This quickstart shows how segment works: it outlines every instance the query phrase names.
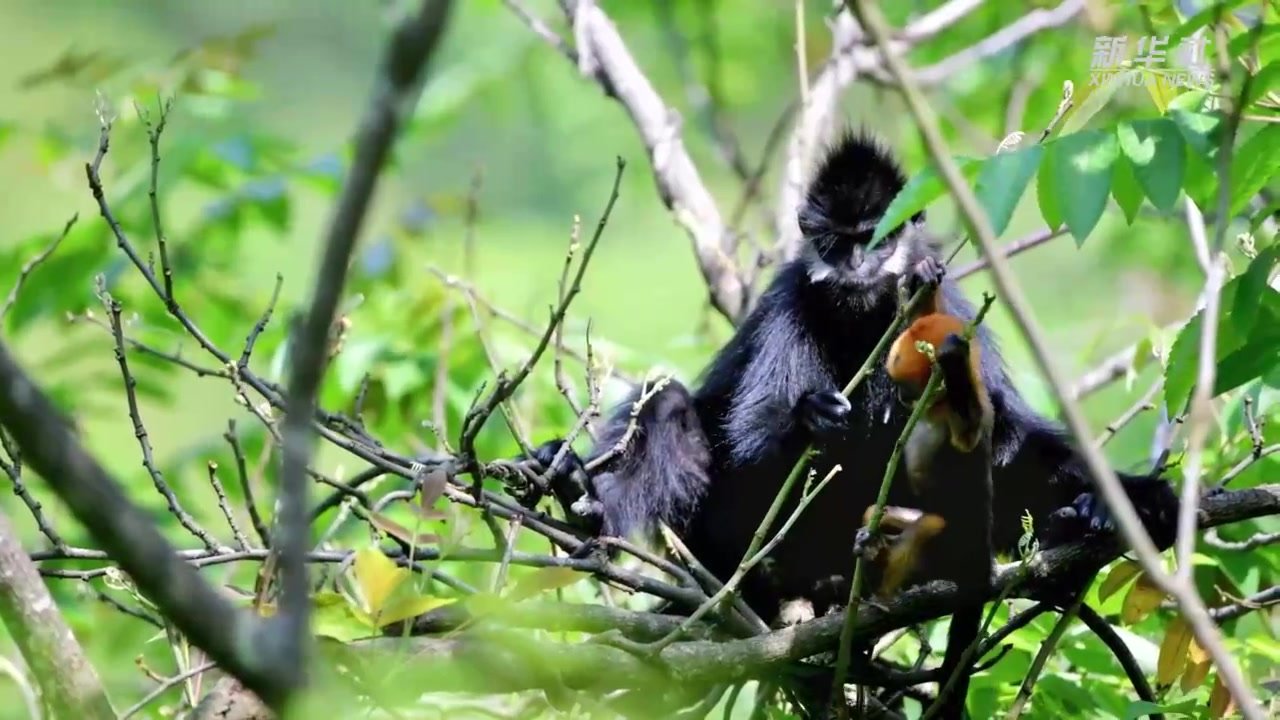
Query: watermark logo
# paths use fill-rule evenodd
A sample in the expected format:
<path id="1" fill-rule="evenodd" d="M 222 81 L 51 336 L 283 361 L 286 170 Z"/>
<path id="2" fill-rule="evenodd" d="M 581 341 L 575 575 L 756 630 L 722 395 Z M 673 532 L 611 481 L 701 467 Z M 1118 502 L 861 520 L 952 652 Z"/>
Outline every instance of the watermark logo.
<path id="1" fill-rule="evenodd" d="M 1183 39 L 1170 53 L 1168 36 L 1149 36 L 1138 38 L 1135 55 L 1129 59 L 1130 38 L 1123 36 L 1100 36 L 1095 39 L 1090 67 L 1090 86 L 1100 86 L 1118 75 L 1126 74 L 1125 84 L 1138 85 L 1163 84 L 1170 87 L 1208 88 L 1213 80 L 1213 74 L 1205 59 L 1205 37 L 1201 34 Z M 1136 73 L 1128 72 L 1135 69 L 1144 70 Z"/>

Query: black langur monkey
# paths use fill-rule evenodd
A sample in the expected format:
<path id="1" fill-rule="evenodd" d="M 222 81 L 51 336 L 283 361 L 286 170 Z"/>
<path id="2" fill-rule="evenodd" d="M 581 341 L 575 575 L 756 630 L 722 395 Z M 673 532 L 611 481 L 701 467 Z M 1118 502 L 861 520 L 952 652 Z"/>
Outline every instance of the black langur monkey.
<path id="1" fill-rule="evenodd" d="M 710 452 L 705 472 L 668 474 L 663 468 L 686 467 L 686 443 L 668 441 L 682 437 L 645 424 L 636 433 L 649 441 L 632 444 L 607 467 L 613 485 L 635 489 L 613 495 L 624 506 L 600 506 L 618 533 L 629 533 L 660 521 L 670 524 L 704 565 L 719 578 L 728 579 L 741 560 L 761 520 L 803 449 L 813 442 L 821 453 L 810 464 L 820 478 L 838 463 L 844 468 L 792 527 L 771 558 L 746 577 L 741 589 L 745 600 L 768 621 L 783 601 L 806 596 L 835 576 L 847 583 L 860 511 L 875 502 L 879 482 L 909 412 L 897 401 L 895 383 L 880 366 L 846 399 L 840 392 L 893 322 L 901 292 L 912 293 L 925 283 L 938 283 L 940 310 L 969 323 L 976 313 L 954 280 L 945 276 L 939 243 L 925 231 L 923 211 L 893 230 L 877 247 L 869 248 L 873 230 L 906 180 L 891 155 L 868 137 L 850 133 L 833 144 L 818 168 L 798 217 L 804 242 L 799 257 L 781 266 L 759 301 L 705 370 L 690 399 Z M 1021 515 L 1030 512 L 1042 547 L 1112 527 L 1110 516 L 1080 455 L 1059 426 L 1031 410 L 1011 382 L 990 331 L 980 325 L 973 340 L 980 349 L 980 380 L 991 396 L 992 544 L 997 551 L 1013 553 L 1022 534 Z M 1164 479 L 1121 473 L 1121 480 L 1158 547 L 1172 545 L 1178 498 Z M 630 422 L 630 405 L 626 402 L 606 421 L 604 435 L 614 436 Z M 888 502 L 907 507 L 915 505 L 910 489 L 896 482 Z M 537 449 L 538 460 L 548 463 L 563 442 L 555 439 Z M 580 459 L 571 456 L 565 466 L 581 468 Z M 782 512 L 789 513 L 798 499 L 794 495 Z M 603 441 L 592 456 L 608 450 Z"/>

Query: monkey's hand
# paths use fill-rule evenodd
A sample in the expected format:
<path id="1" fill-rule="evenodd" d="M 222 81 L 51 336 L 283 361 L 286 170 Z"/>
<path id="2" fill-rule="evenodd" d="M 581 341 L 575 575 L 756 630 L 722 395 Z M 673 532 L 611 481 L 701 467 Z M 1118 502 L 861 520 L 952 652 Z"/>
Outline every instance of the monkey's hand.
<path id="1" fill-rule="evenodd" d="M 564 439 L 556 439 L 544 443 L 535 449 L 531 458 L 537 466 L 532 469 L 539 475 L 545 477 L 545 486 L 536 480 L 530 482 L 528 487 L 517 493 L 513 493 L 523 506 L 533 508 L 550 490 L 567 514 L 571 512 L 571 506 L 584 495 L 587 476 L 584 464 L 572 447 L 567 447 Z"/>
<path id="2" fill-rule="evenodd" d="M 852 409 L 851 403 L 839 390 L 829 389 L 808 392 L 802 395 L 795 409 L 798 420 L 816 439 L 827 440 L 847 429 L 849 415 Z"/>
<path id="3" fill-rule="evenodd" d="M 910 270 L 899 279 L 899 292 L 903 298 L 908 299 L 923 287 L 938 287 L 944 278 L 946 269 L 941 259 L 931 256 L 927 256 L 915 264 Z"/>
<path id="4" fill-rule="evenodd" d="M 1175 540 L 1179 500 L 1172 486 L 1161 477 L 1119 474 L 1120 479 L 1142 522 L 1159 550 L 1170 548 Z M 1100 491 L 1092 490 L 1079 494 L 1071 505 L 1058 510 L 1050 517 L 1051 545 L 1077 538 L 1080 533 L 1091 534 L 1117 532 L 1117 522 Z"/>
<path id="5" fill-rule="evenodd" d="M 889 539 L 881 532 L 872 532 L 868 527 L 863 526 L 856 532 L 853 548 L 853 554 L 868 562 L 876 562 L 889 544 Z"/>

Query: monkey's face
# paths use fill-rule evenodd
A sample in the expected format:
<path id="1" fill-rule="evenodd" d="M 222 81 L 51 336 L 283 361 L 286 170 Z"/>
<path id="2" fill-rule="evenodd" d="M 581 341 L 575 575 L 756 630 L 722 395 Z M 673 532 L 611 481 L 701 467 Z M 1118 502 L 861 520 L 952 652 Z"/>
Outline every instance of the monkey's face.
<path id="1" fill-rule="evenodd" d="M 810 279 L 816 283 L 834 283 L 851 289 L 868 290 L 875 288 L 888 288 L 918 260 L 927 242 L 922 229 L 916 222 L 908 222 L 893 235 L 870 247 L 874 223 L 868 222 L 846 232 L 830 233 L 808 238 L 803 255 Z"/>

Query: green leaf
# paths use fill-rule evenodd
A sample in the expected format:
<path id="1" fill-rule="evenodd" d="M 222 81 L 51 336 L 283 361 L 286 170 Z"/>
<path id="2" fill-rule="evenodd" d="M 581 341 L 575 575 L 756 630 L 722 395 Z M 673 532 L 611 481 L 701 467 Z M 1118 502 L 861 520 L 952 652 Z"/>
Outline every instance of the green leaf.
<path id="1" fill-rule="evenodd" d="M 1218 142 L 1215 137 L 1223 116 L 1219 113 L 1209 113 L 1190 110 L 1179 107 L 1170 107 L 1168 115 L 1174 122 L 1191 148 L 1201 155 L 1207 158 L 1211 157 L 1216 153 Z"/>
<path id="2" fill-rule="evenodd" d="M 1054 167 L 1057 161 L 1056 142 L 1047 143 L 1047 152 L 1041 163 L 1037 178 L 1036 190 L 1037 194 L 1037 203 L 1043 219 L 1048 227 L 1056 229 L 1062 226 L 1063 222 L 1055 171 Z"/>
<path id="3" fill-rule="evenodd" d="M 1276 89 L 1280 82 L 1280 62 L 1270 62 L 1254 75 L 1244 99 L 1245 107 L 1251 105 L 1266 94 Z"/>
<path id="4" fill-rule="evenodd" d="M 1231 317 L 1235 311 L 1237 294 L 1247 274 L 1234 278 L 1223 286 L 1220 297 L 1218 332 L 1215 344 L 1215 382 L 1212 394 L 1216 396 L 1241 386 L 1258 377 L 1265 377 L 1274 370 L 1280 357 L 1280 292 L 1269 287 L 1263 288 L 1252 309 L 1245 312 L 1254 315 L 1247 334 L 1238 331 L 1238 322 Z M 1171 412 L 1179 412 L 1184 406 L 1194 386 L 1199 360 L 1199 338 L 1203 321 L 1203 311 L 1196 314 L 1179 332 L 1171 348 L 1165 376 L 1165 397 Z"/>
<path id="5" fill-rule="evenodd" d="M 1132 162 L 1137 180 L 1154 206 L 1166 212 L 1172 210 L 1181 189 L 1185 164 L 1185 153 L 1184 142 L 1175 124 L 1168 119 L 1160 118 L 1121 123 L 1116 130 L 1121 153 Z"/>
<path id="6" fill-rule="evenodd" d="M 1243 210 L 1255 195 L 1275 177 L 1280 170 L 1280 124 L 1267 124 L 1236 149 L 1232 158 L 1230 215 L 1234 216 Z"/>
<path id="7" fill-rule="evenodd" d="M 312 630 L 315 635 L 332 638 L 342 642 L 348 642 L 371 635 L 373 630 L 360 612 L 353 608 L 343 595 L 333 592 L 321 592 L 313 596 Z"/>
<path id="8" fill-rule="evenodd" d="M 1118 144 L 1114 133 L 1101 131 L 1088 131 L 1060 137 L 1053 151 L 1056 157 L 1053 167 L 1064 219 L 1077 244 L 1081 244 L 1097 224 L 1105 208 L 1110 189 L 1110 181 L 1114 162 L 1118 154 Z"/>
<path id="9" fill-rule="evenodd" d="M 1143 200 L 1143 190 L 1137 179 L 1133 165 L 1124 155 L 1117 159 L 1114 168 L 1111 186 L 1112 195 L 1123 212 L 1127 222 L 1132 225 L 1136 218 Z"/>
<path id="10" fill-rule="evenodd" d="M 874 247 L 881 240 L 917 213 L 923 210 L 946 192 L 946 185 L 933 167 L 927 167 L 911 178 L 891 202 L 884 215 L 876 226 L 870 245 Z M 954 160 L 966 178 L 971 180 L 974 174 L 981 166 L 981 160 L 967 157 L 955 157 Z"/>
<path id="11" fill-rule="evenodd" d="M 13 134 L 15 126 L 13 123 L 5 121 L 0 121 L 0 148 L 2 148 L 6 142 Z"/>
<path id="12" fill-rule="evenodd" d="M 978 200 L 986 210 L 995 235 L 1000 236 L 1007 227 L 1012 214 L 1039 165 L 1043 152 L 1043 145 L 1036 144 L 1016 151 L 996 154 L 983 163 L 977 177 L 976 194 Z"/>
<path id="13" fill-rule="evenodd" d="M 1262 250 L 1243 273 L 1235 279 L 1238 285 L 1231 311 L 1231 320 L 1236 332 L 1247 337 L 1252 331 L 1264 302 L 1264 294 L 1275 293 L 1267 284 L 1271 273 L 1280 259 L 1280 243 L 1275 243 Z"/>

